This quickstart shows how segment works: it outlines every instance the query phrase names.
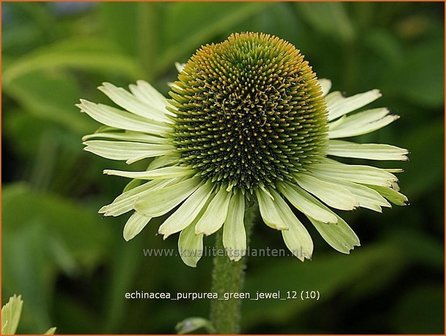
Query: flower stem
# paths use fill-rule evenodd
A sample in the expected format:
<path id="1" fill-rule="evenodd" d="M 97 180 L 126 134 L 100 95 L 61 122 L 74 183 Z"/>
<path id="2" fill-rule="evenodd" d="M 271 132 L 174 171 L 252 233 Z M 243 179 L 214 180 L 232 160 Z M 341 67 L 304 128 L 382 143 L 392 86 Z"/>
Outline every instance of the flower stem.
<path id="1" fill-rule="evenodd" d="M 225 294 L 229 295 L 233 293 L 239 293 L 243 291 L 247 256 L 236 262 L 232 261 L 225 255 L 220 255 L 220 251 L 224 249 L 222 240 L 223 230 L 218 230 L 216 237 L 216 243 L 215 247 L 217 254 L 214 258 L 214 266 L 212 274 L 212 292 L 217 293 L 219 298 L 223 298 Z M 235 334 L 240 333 L 241 309 L 241 299 L 230 298 L 227 300 L 215 300 L 211 301 L 211 306 L 210 319 L 214 328 L 218 334 Z M 247 246 L 249 246 L 249 239 L 255 216 L 256 208 L 252 206 L 245 212 L 245 227 L 247 239 Z"/>

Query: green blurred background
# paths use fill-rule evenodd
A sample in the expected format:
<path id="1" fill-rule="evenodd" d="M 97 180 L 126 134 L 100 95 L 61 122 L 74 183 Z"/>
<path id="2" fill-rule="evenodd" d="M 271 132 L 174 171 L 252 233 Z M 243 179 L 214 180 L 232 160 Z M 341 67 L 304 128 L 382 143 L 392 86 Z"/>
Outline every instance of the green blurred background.
<path id="1" fill-rule="evenodd" d="M 332 78 L 334 88 L 349 95 L 375 88 L 381 89 L 384 96 L 375 105 L 388 107 L 402 118 L 389 127 L 357 140 L 397 144 L 410 150 L 410 162 L 387 163 L 387 167 L 404 167 L 405 173 L 400 175 L 402 189 L 412 202 L 409 207 L 387 209 L 380 215 L 363 209 L 343 214 L 361 238 L 362 246 L 347 256 L 333 250 L 310 228 L 316 246 L 313 261 L 302 263 L 293 258 L 251 258 L 248 263 L 246 291 L 320 290 L 321 301 L 244 301 L 243 306 L 243 333 L 443 333 L 444 141 L 443 88 L 444 68 L 443 3 L 75 3 L 2 3 L 3 57 L 3 183 L 2 302 L 14 293 L 22 294 L 25 302 L 19 333 L 40 332 L 57 325 L 59 333 L 172 333 L 177 322 L 191 316 L 208 316 L 209 301 L 174 301 L 126 300 L 123 293 L 134 290 L 183 292 L 210 291 L 211 258 L 203 258 L 196 269 L 186 267 L 178 257 L 143 258 L 142 248 L 176 248 L 176 236 L 164 241 L 155 235 L 159 223 L 153 222 L 136 238 L 126 244 L 121 236 L 126 217 L 104 218 L 96 213 L 99 207 L 112 201 L 127 183 L 127 179 L 101 175 L 104 168 L 125 169 L 125 164 L 99 158 L 82 150 L 81 137 L 100 127 L 74 106 L 79 98 L 107 102 L 96 88 L 104 81 L 124 86 L 138 79 L 148 80 L 162 92 L 168 92 L 166 83 L 175 79 L 174 61 L 184 62 L 202 44 L 221 41 L 233 32 L 260 31 L 274 34 L 295 44 L 310 62 L 320 78 Z M 257 222 L 253 238 L 253 247 L 285 248 L 280 234 Z M 134 171 L 147 164 L 133 165 Z M 205 244 L 214 244 L 211 236 Z"/>

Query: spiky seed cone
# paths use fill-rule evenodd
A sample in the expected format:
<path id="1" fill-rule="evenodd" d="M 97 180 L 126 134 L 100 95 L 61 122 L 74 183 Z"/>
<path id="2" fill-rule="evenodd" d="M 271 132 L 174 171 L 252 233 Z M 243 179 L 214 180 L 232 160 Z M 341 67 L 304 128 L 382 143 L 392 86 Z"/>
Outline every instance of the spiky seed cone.
<path id="1" fill-rule="evenodd" d="M 222 43 L 203 46 L 189 60 L 173 85 L 170 94 L 175 111 L 173 141 L 181 155 L 183 163 L 192 167 L 206 180 L 251 191 L 256 187 L 265 185 L 274 187 L 277 181 L 291 179 L 291 174 L 303 171 L 324 154 L 327 140 L 327 108 L 314 72 L 297 49 L 291 44 L 277 37 L 260 33 L 232 34 Z"/>

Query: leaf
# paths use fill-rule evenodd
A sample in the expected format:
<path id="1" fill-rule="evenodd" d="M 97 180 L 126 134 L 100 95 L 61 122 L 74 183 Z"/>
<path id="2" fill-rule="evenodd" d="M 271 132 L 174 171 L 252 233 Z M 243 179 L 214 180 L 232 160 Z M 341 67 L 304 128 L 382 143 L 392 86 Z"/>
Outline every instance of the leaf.
<path id="1" fill-rule="evenodd" d="M 391 320 L 396 329 L 396 333 L 409 334 L 444 334 L 444 305 L 443 301 L 444 295 L 444 290 L 442 286 L 426 284 L 413 288 L 409 289 L 394 309 L 394 314 L 395 318 Z"/>
<path id="2" fill-rule="evenodd" d="M 267 3 L 215 3 L 207 2 L 193 3 L 180 2 L 170 4 L 167 10 L 164 26 L 166 27 L 165 36 L 166 44 L 165 49 L 157 64 L 158 69 L 158 73 L 173 65 L 177 61 L 181 62 L 185 61 L 184 57 L 187 56 L 202 44 L 209 43 L 212 38 L 218 34 L 225 33 L 234 25 L 258 13 L 268 5 Z"/>
<path id="3" fill-rule="evenodd" d="M 135 19 L 137 14 L 137 7 L 135 3 L 129 2 L 120 2 L 116 3 L 100 3 L 98 7 L 102 25 L 109 39 L 115 42 L 116 46 L 124 53 L 135 56 L 137 55 L 137 37 L 136 39 L 137 32 L 135 23 Z"/>
<path id="4" fill-rule="evenodd" d="M 400 177 L 403 192 L 408 195 L 409 203 L 412 199 L 417 198 L 424 194 L 429 194 L 434 188 L 443 184 L 444 160 L 444 131 L 443 120 L 433 121 L 429 123 L 420 124 L 402 139 L 401 145 L 409 150 L 409 161 L 406 165 L 405 172 Z"/>
<path id="5" fill-rule="evenodd" d="M 115 42 L 117 46 L 123 53 L 131 55 L 133 58 L 138 59 L 141 66 L 144 67 L 145 73 L 139 75 L 141 79 L 143 76 L 148 80 L 152 80 L 151 75 L 154 70 L 155 61 L 158 56 L 158 44 L 157 37 L 159 34 L 159 21 L 158 4 L 149 2 L 135 3 L 104 3 L 100 4 L 100 13 L 102 17 L 102 21 L 110 39 Z"/>
<path id="6" fill-rule="evenodd" d="M 345 8 L 345 3 L 325 2 L 300 2 L 295 4 L 299 12 L 304 20 L 320 33 L 341 39 L 343 41 L 349 41 L 353 39 L 355 34 L 354 28 Z"/>
<path id="7" fill-rule="evenodd" d="M 321 256 L 315 256 L 313 261 L 300 263 L 292 259 L 277 260 L 262 267 L 258 266 L 255 273 L 251 272 L 246 281 L 246 292 L 254 293 L 258 292 L 276 292 L 280 289 L 282 297 L 286 296 L 286 291 L 297 291 L 299 298 L 301 290 L 318 290 L 320 294 L 320 301 L 312 300 L 303 301 L 299 299 L 279 300 L 245 300 L 243 306 L 244 322 L 246 326 L 254 325 L 260 321 L 268 323 L 283 323 L 293 316 L 301 314 L 312 307 L 331 298 L 346 288 L 365 280 L 376 271 L 377 265 L 394 262 L 400 258 L 391 244 L 381 244 L 361 249 L 350 255 L 341 255 L 331 254 L 325 257 Z M 265 274 L 274 274 L 274 276 L 265 279 Z M 251 299 L 256 297 L 252 294 Z"/>
<path id="8" fill-rule="evenodd" d="M 8 67 L 4 69 L 3 78 L 3 84 L 6 88 L 11 82 L 20 77 L 35 71 L 44 69 L 71 68 L 82 70 L 118 73 L 133 79 L 137 79 L 142 72 L 141 68 L 135 63 L 131 57 L 119 53 L 114 46 L 102 40 L 90 39 L 71 39 L 43 47 L 28 54 L 11 63 Z"/>
<path id="9" fill-rule="evenodd" d="M 414 103 L 429 107 L 438 107 L 443 106 L 444 96 L 444 72 L 443 61 L 444 57 L 443 42 L 437 39 L 427 42 L 425 42 L 415 47 L 407 47 L 404 53 L 404 57 L 398 62 L 396 67 L 390 68 L 386 80 L 386 92 L 400 95 Z"/>
<path id="10" fill-rule="evenodd" d="M 3 194 L 3 220 L 5 233 L 10 234 L 14 234 L 18 229 L 26 228 L 29 222 L 41 222 L 43 227 L 50 230 L 50 235 L 48 238 L 52 237 L 58 239 L 77 260 L 86 267 L 93 267 L 106 250 L 106 246 L 110 238 L 110 232 L 105 222 L 93 211 L 81 205 L 77 204 L 55 195 L 38 193 L 32 190 L 25 184 L 15 184 L 4 187 Z M 42 243 L 47 244 L 44 239 Z"/>
<path id="11" fill-rule="evenodd" d="M 4 90 L 18 101 L 26 111 L 33 114 L 37 117 L 57 123 L 79 135 L 91 131 L 95 129 L 95 123 L 81 114 L 75 105 L 78 101 L 81 94 L 76 82 L 69 76 L 63 73 L 31 72 L 17 78 L 5 85 Z"/>
<path id="12" fill-rule="evenodd" d="M 77 273 L 82 269 L 91 270 L 106 254 L 110 240 L 110 230 L 104 220 L 100 220 L 97 214 L 84 206 L 72 202 L 55 195 L 35 192 L 25 184 L 14 184 L 3 188 L 3 284 L 4 294 L 21 293 L 26 300 L 26 306 L 23 313 L 23 324 L 24 330 L 46 330 L 51 323 L 49 313 L 54 281 L 57 273 L 61 270 L 69 274 Z"/>

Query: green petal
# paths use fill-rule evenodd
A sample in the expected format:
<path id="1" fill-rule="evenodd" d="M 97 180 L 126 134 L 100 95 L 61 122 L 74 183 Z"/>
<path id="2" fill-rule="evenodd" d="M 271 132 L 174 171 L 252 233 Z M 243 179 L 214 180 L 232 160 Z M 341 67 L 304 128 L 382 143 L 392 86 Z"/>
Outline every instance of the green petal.
<path id="1" fill-rule="evenodd" d="M 167 124 L 158 122 L 118 109 L 102 104 L 96 104 L 85 100 L 81 100 L 81 103 L 76 105 L 77 106 L 95 120 L 105 125 L 131 131 L 142 132 L 160 136 L 169 132 L 170 128 Z"/>
<path id="2" fill-rule="evenodd" d="M 376 191 L 364 185 L 358 184 L 351 182 L 329 178 L 321 178 L 321 179 L 328 182 L 334 183 L 343 187 L 350 191 L 357 201 L 360 207 L 367 208 L 374 211 L 382 212 L 382 207 L 391 207 L 390 203 Z"/>
<path id="3" fill-rule="evenodd" d="M 280 191 L 288 200 L 294 207 L 306 215 L 325 223 L 336 223 L 337 219 L 335 215 L 328 211 L 320 207 L 313 201 L 313 197 L 299 187 L 295 185 L 280 183 L 279 188 Z"/>
<path id="4" fill-rule="evenodd" d="M 326 79 L 320 79 L 318 80 L 320 87 L 321 85 L 321 89 L 324 97 L 325 96 L 326 96 L 330 90 L 332 85 L 332 82 L 330 80 Z"/>
<path id="5" fill-rule="evenodd" d="M 198 221 L 195 227 L 196 234 L 202 233 L 206 235 L 212 234 L 220 229 L 226 219 L 231 193 L 227 192 L 223 186 L 214 197 L 210 203 L 207 207 L 204 213 Z"/>
<path id="6" fill-rule="evenodd" d="M 164 112 L 165 106 L 160 107 L 156 106 L 159 101 L 152 99 L 153 100 L 146 99 L 142 100 L 122 88 L 119 88 L 109 83 L 103 83 L 103 85 L 98 88 L 112 100 L 112 101 L 126 110 L 142 117 L 162 122 L 166 122 L 168 119 Z M 139 95 L 140 91 L 139 87 L 131 86 Z"/>
<path id="7" fill-rule="evenodd" d="M 105 158 L 116 160 L 126 160 L 126 163 L 130 164 L 142 159 L 165 155 L 175 150 L 173 146 L 166 144 L 155 144 L 119 141 L 97 140 L 90 140 L 83 143 L 86 147 L 83 149 Z"/>
<path id="8" fill-rule="evenodd" d="M 342 210 L 352 210 L 360 205 L 352 193 L 347 189 L 339 184 L 322 180 L 308 174 L 298 174 L 296 177 L 296 181 L 300 187 L 304 189 L 315 196 L 328 205 L 334 208 Z"/>
<path id="9" fill-rule="evenodd" d="M 404 195 L 400 193 L 396 190 L 392 188 L 388 187 L 374 186 L 370 185 L 369 187 L 375 190 L 392 203 L 399 206 L 403 206 L 408 204 L 408 198 Z"/>
<path id="10" fill-rule="evenodd" d="M 139 99 L 147 104 L 157 108 L 165 114 L 170 114 L 166 109 L 167 101 L 166 97 L 165 97 L 151 85 L 147 82 L 142 80 L 138 80 L 137 85 L 131 84 L 129 87 L 132 93 Z"/>
<path id="11" fill-rule="evenodd" d="M 141 232 L 151 219 L 151 217 L 147 217 L 138 213 L 139 212 L 134 212 L 130 218 L 129 218 L 124 227 L 123 234 L 124 240 L 128 241 L 132 239 Z"/>
<path id="12" fill-rule="evenodd" d="M 56 331 L 57 328 L 55 327 L 53 327 L 49 329 L 45 332 L 44 336 L 45 335 L 54 335 Z"/>
<path id="13" fill-rule="evenodd" d="M 377 160 L 400 160 L 404 161 L 408 160 L 407 154 L 409 152 L 405 149 L 390 145 L 382 144 L 359 144 L 351 142 L 336 140 L 330 140 L 328 148 L 328 155 L 332 155 L 341 157 L 356 158 L 368 159 Z"/>
<path id="14" fill-rule="evenodd" d="M 159 233 L 164 235 L 164 240 L 170 235 L 180 231 L 191 224 L 195 220 L 202 209 L 205 205 L 208 199 L 211 195 L 212 189 L 212 183 L 209 182 L 202 185 L 189 197 L 187 199 L 159 228 Z"/>
<path id="15" fill-rule="evenodd" d="M 157 217 L 163 215 L 171 210 L 191 195 L 198 187 L 200 182 L 200 178 L 194 177 L 168 186 L 161 189 L 156 189 L 144 195 L 144 197 L 136 201 L 134 206 L 135 210 L 149 217 Z"/>
<path id="16" fill-rule="evenodd" d="M 267 225 L 274 229 L 280 230 L 284 230 L 288 229 L 288 223 L 284 222 L 283 219 L 278 210 L 278 204 L 276 199 L 273 200 L 270 195 L 266 192 L 260 189 L 256 189 L 256 194 L 259 205 L 260 212 L 264 222 Z"/>
<path id="17" fill-rule="evenodd" d="M 124 141 L 144 143 L 155 144 L 168 144 L 168 140 L 165 138 L 138 132 L 128 131 L 120 132 L 99 132 L 84 136 L 82 139 L 84 141 L 95 139 L 105 139 L 120 140 Z"/>
<path id="18" fill-rule="evenodd" d="M 367 92 L 359 94 L 349 97 L 344 97 L 338 92 L 333 92 L 327 95 L 326 99 L 327 105 L 329 112 L 328 116 L 328 120 L 331 121 L 350 112 L 354 111 L 372 102 L 381 97 L 381 93 L 377 90 L 372 90 Z"/>
<path id="19" fill-rule="evenodd" d="M 342 121 L 335 124 L 329 124 L 329 139 L 351 137 L 369 133 L 386 126 L 400 117 L 393 115 L 388 115 L 389 111 L 385 108 L 379 108 L 361 112 L 344 118 Z"/>
<path id="20" fill-rule="evenodd" d="M 352 249 L 356 246 L 360 246 L 360 242 L 359 239 L 355 233 L 341 217 L 337 216 L 339 221 L 335 224 L 331 223 L 325 223 L 315 220 L 310 217 L 309 219 L 321 235 L 326 242 L 336 250 L 342 253 L 349 254 Z"/>
<path id="21" fill-rule="evenodd" d="M 324 223 L 309 217 L 308 218 L 312 223 L 321 235 L 326 242 L 336 250 L 342 253 L 348 254 L 355 246 L 360 246 L 360 241 L 356 234 L 344 220 L 319 201 L 315 199 L 314 200 L 315 203 L 326 210 L 332 212 L 337 218 L 337 223 Z"/>
<path id="22" fill-rule="evenodd" d="M 245 202 L 244 197 L 241 192 L 235 192 L 232 196 L 230 200 L 227 216 L 224 223 L 223 230 L 223 245 L 227 251 L 227 255 L 231 260 L 236 261 L 240 260 L 246 251 L 246 233 L 244 224 Z"/>
<path id="23" fill-rule="evenodd" d="M 167 166 L 175 165 L 179 163 L 179 158 L 176 154 L 176 152 L 173 152 L 166 155 L 154 158 L 152 162 L 148 166 L 147 170 L 150 170 L 159 168 Z"/>
<path id="24" fill-rule="evenodd" d="M 20 295 L 19 296 L 13 295 L 15 296 L 10 297 L 9 301 L 3 306 L 1 310 L 2 326 L 2 330 L 1 335 L 10 335 L 15 334 L 20 320 L 22 310 L 23 302 Z"/>
<path id="25" fill-rule="evenodd" d="M 191 267 L 196 267 L 197 263 L 202 256 L 203 252 L 203 234 L 196 234 L 195 232 L 194 225 L 190 225 L 182 230 L 179 236 L 178 245 L 179 253 L 181 258 L 185 264 Z"/>
<path id="26" fill-rule="evenodd" d="M 285 243 L 288 248 L 293 254 L 295 256 L 303 262 L 305 258 L 310 259 L 313 252 L 313 243 L 311 237 L 306 229 L 300 221 L 296 217 L 286 203 L 277 192 L 272 190 L 271 192 L 274 198 L 279 214 L 284 222 L 288 224 L 288 230 L 282 230 L 282 235 Z"/>
<path id="27" fill-rule="evenodd" d="M 177 178 L 170 180 L 155 180 L 148 182 L 124 192 L 120 195 L 110 204 L 103 207 L 99 210 L 99 213 L 102 213 L 106 216 L 118 216 L 129 211 L 133 209 L 135 204 L 137 200 L 142 199 L 147 195 L 149 195 L 155 191 L 173 184 L 177 183 L 181 180 Z"/>
<path id="28" fill-rule="evenodd" d="M 114 170 L 104 170 L 104 174 L 133 178 L 150 180 L 153 179 L 165 179 L 177 177 L 187 177 L 194 173 L 194 172 L 190 167 L 172 166 L 170 167 L 165 167 L 147 171 L 139 172 L 120 171 Z"/>
<path id="29" fill-rule="evenodd" d="M 185 65 L 185 63 L 183 63 L 175 62 L 175 66 L 178 72 L 180 72 L 184 69 Z"/>
<path id="30" fill-rule="evenodd" d="M 379 168 L 369 166 L 344 164 L 334 160 L 326 159 L 319 163 L 313 164 L 311 167 L 312 174 L 316 176 L 327 177 L 363 184 L 377 185 L 382 186 L 389 186 L 398 181 L 397 177 L 391 173 Z"/>

